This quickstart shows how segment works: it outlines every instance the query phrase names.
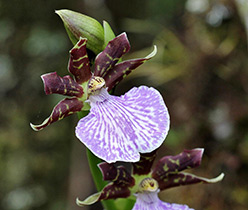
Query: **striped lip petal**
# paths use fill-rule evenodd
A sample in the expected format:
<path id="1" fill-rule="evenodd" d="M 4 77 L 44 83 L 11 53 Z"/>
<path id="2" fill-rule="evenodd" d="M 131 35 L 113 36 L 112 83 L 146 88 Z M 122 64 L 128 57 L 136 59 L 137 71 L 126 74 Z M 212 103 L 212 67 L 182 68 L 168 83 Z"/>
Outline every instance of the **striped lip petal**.
<path id="1" fill-rule="evenodd" d="M 82 83 L 87 81 L 91 78 L 92 74 L 90 68 L 89 59 L 87 54 L 86 47 L 87 39 L 83 38 L 80 37 L 80 39 L 77 43 L 70 51 L 70 59 L 68 64 L 68 68 L 69 72 L 73 74 L 77 83 L 82 84 Z"/>
<path id="2" fill-rule="evenodd" d="M 132 210 L 195 210 L 191 208 L 190 209 L 187 205 L 173 204 L 162 202 L 158 197 L 158 190 L 157 192 L 145 193 L 138 193 L 137 196 L 136 202 Z"/>
<path id="3" fill-rule="evenodd" d="M 63 77 L 58 76 L 56 72 L 52 72 L 52 73 L 45 74 L 41 76 L 42 80 L 43 80 L 45 93 L 48 95 L 51 94 L 60 94 L 68 96 L 72 96 L 81 97 L 83 94 L 83 88 L 70 77 L 69 75 L 62 78 Z"/>
<path id="4" fill-rule="evenodd" d="M 153 52 L 148 55 L 147 57 L 143 58 L 135 59 L 124 61 L 115 65 L 114 68 L 110 69 L 105 75 L 104 77 L 106 84 L 107 88 L 108 86 L 108 92 L 124 78 L 134 70 L 140 66 L 142 64 L 149 60 L 156 55 L 157 51 L 157 49 L 155 45 L 154 48 Z"/>
<path id="5" fill-rule="evenodd" d="M 89 115 L 88 115 L 80 120 L 76 128 L 76 135 L 95 155 L 109 163 L 118 161 L 131 162 L 137 162 L 140 158 L 140 153 L 149 153 L 156 149 L 162 144 L 166 137 L 169 129 L 169 116 L 168 111 L 162 97 L 158 91 L 153 88 L 149 88 L 145 86 L 142 86 L 138 88 L 133 88 L 124 95 L 120 97 L 108 95 L 104 99 L 98 100 L 103 95 L 107 95 L 107 90 L 103 87 L 102 92 L 97 96 L 91 96 L 90 101 L 91 109 Z"/>
<path id="6" fill-rule="evenodd" d="M 114 66 L 119 60 L 123 55 L 129 51 L 130 47 L 129 41 L 128 41 L 126 33 L 123 33 L 121 34 L 109 42 L 105 49 L 100 53 L 97 56 L 95 60 L 95 70 L 94 75 L 97 76 L 104 77 L 104 76 L 108 71 L 114 67 Z"/>
<path id="7" fill-rule="evenodd" d="M 75 98 L 66 98 L 59 102 L 54 108 L 51 114 L 42 124 L 38 125 L 33 125 L 31 122 L 30 125 L 35 131 L 39 131 L 46 127 L 47 126 L 68 116 L 76 112 L 81 111 L 81 110 L 83 107 L 83 102 L 74 97 Z"/>

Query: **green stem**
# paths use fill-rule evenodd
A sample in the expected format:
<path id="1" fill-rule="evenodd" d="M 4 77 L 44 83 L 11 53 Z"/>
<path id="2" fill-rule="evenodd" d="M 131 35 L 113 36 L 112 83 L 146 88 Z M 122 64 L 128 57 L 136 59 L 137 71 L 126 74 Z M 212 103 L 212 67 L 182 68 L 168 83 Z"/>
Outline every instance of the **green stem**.
<path id="1" fill-rule="evenodd" d="M 88 148 L 86 152 L 90 169 L 95 185 L 97 189 L 97 191 L 101 191 L 107 183 L 106 181 L 103 181 L 101 172 L 97 166 L 99 163 L 103 162 L 102 160 L 98 158 L 97 158 Z"/>
<path id="2" fill-rule="evenodd" d="M 94 182 L 98 192 L 99 192 L 109 183 L 105 181 L 104 181 L 100 170 L 97 165 L 103 161 L 97 157 L 96 157 L 88 148 L 86 152 L 89 165 L 92 176 Z M 117 210 L 117 208 L 114 202 L 114 200 L 105 200 L 101 202 L 105 210 Z M 80 119 L 85 116 L 90 112 L 88 111 L 83 111 L 78 113 L 78 118 Z"/>
<path id="3" fill-rule="evenodd" d="M 100 169 L 96 166 L 100 163 L 103 162 L 103 161 L 94 155 L 91 151 L 87 149 L 87 153 L 88 161 L 92 176 L 96 187 L 98 191 L 101 191 L 108 182 L 104 181 L 103 180 L 102 175 Z M 103 206 L 105 210 L 116 210 L 117 208 L 115 205 L 114 200 L 103 200 L 105 201 L 101 201 Z"/>

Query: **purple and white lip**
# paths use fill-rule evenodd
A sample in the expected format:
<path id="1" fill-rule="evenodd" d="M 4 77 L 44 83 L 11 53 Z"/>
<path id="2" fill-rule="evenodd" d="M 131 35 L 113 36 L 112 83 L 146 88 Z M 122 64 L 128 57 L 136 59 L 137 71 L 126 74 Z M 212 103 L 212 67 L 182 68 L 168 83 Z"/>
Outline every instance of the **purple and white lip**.
<path id="1" fill-rule="evenodd" d="M 91 106 L 90 113 L 79 121 L 76 130 L 76 135 L 82 143 L 83 143 L 98 157 L 109 163 L 112 163 L 117 161 L 132 162 L 137 162 L 140 158 L 140 153 L 146 153 L 151 152 L 159 147 L 165 139 L 168 133 L 170 123 L 169 114 L 166 106 L 160 93 L 155 89 L 151 87 L 142 86 L 137 88 L 133 88 L 125 94 L 121 96 L 113 96 L 108 93 L 107 89 L 103 87 L 97 94 L 90 95 L 88 100 Z"/>

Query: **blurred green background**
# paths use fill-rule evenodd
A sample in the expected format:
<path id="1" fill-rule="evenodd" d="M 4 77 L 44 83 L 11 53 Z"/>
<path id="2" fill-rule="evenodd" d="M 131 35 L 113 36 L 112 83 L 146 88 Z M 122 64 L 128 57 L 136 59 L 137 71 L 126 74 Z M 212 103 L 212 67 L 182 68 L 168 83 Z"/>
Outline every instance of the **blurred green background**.
<path id="1" fill-rule="evenodd" d="M 62 76 L 67 75 L 68 52 L 72 47 L 60 19 L 53 11 L 66 8 L 86 14 L 95 18 L 100 22 L 107 19 L 117 35 L 126 30 L 132 47 L 131 51 L 125 58 L 145 57 L 152 49 L 155 43 L 158 48 L 158 55 L 130 75 L 117 87 L 116 94 L 122 94 L 134 86 L 145 85 L 156 87 L 162 94 L 169 109 L 171 117 L 171 129 L 165 142 L 159 151 L 159 157 L 166 155 L 175 155 L 185 148 L 190 149 L 202 146 L 205 150 L 202 165 L 197 169 L 193 169 L 193 173 L 210 178 L 215 177 L 224 171 L 225 177 L 221 183 L 210 185 L 196 185 L 174 188 L 160 193 L 161 199 L 167 202 L 184 203 L 197 210 L 248 210 L 248 69 L 247 33 L 248 29 L 248 2 L 243 0 L 74 0 L 69 1 L 61 0 L 0 0 L 0 210 L 77 210 L 102 209 L 99 203 L 90 207 L 78 208 L 75 203 L 76 196 L 83 199 L 96 191 L 92 181 L 86 159 L 85 148 L 75 137 L 74 130 L 78 117 L 74 115 L 52 125 L 40 132 L 32 131 L 28 122 L 40 123 L 49 115 L 53 107 L 62 97 L 55 95 L 45 96 L 40 74 L 56 71 Z"/>

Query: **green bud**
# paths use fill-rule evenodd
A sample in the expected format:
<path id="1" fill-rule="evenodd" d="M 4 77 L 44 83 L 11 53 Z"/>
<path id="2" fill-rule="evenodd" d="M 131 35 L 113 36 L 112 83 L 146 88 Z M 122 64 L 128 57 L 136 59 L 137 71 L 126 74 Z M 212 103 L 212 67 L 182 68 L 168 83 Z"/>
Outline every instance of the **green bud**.
<path id="1" fill-rule="evenodd" d="M 114 39 L 115 37 L 115 35 L 113 31 L 107 21 L 103 21 L 104 35 L 104 48 L 107 46 L 108 42 Z"/>
<path id="2" fill-rule="evenodd" d="M 90 17 L 70 10 L 64 9 L 63 10 L 59 10 L 55 11 L 60 17 L 62 20 L 64 24 L 66 30 L 70 39 L 74 46 L 77 43 L 80 37 L 87 38 L 87 48 L 94 52 L 96 55 L 101 52 L 104 48 L 104 30 L 101 24 L 96 20 Z"/>

